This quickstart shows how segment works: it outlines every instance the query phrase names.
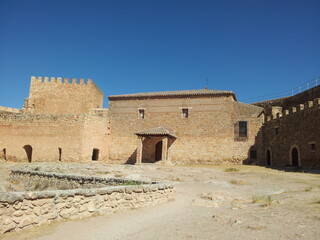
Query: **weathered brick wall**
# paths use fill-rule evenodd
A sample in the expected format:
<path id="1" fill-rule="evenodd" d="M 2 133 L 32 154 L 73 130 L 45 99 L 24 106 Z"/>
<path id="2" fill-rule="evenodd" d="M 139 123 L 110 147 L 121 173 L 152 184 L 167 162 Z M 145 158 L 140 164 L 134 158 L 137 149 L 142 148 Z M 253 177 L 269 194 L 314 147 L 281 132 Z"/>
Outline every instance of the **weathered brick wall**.
<path id="1" fill-rule="evenodd" d="M 108 143 L 108 120 L 106 116 L 88 115 L 57 115 L 0 113 L 0 157 L 10 161 L 20 161 L 27 162 L 28 160 L 24 146 L 29 144 L 32 148 L 32 161 L 59 161 L 59 147 L 61 154 L 61 161 L 75 162 L 84 161 L 91 161 L 93 148 L 99 149 L 99 160 L 104 161 L 108 160 L 108 148 L 106 147 Z"/>
<path id="2" fill-rule="evenodd" d="M 45 77 L 44 80 L 40 77 L 31 77 L 31 81 L 29 97 L 25 101 L 23 111 L 28 113 L 45 114 L 73 114 L 88 113 L 93 108 L 102 108 L 103 104 L 103 94 L 101 91 L 90 79 L 85 84 L 84 79 L 80 79 L 80 82 L 77 82 L 77 79 L 72 79 L 71 83 L 67 77 L 63 82 L 61 78 L 58 79 Z"/>
<path id="3" fill-rule="evenodd" d="M 316 99 L 312 102 L 308 102 L 294 106 L 288 109 L 284 109 L 275 116 L 267 116 L 267 120 L 262 130 L 263 138 L 263 146 L 260 151 L 263 152 L 262 164 L 266 164 L 266 160 L 267 156 L 266 152 L 268 149 L 271 153 L 271 165 L 277 167 L 282 167 L 291 165 L 291 157 L 290 153 L 293 147 L 297 148 L 299 152 L 299 166 L 305 168 L 320 169 L 320 136 L 319 132 L 320 128 L 320 99 Z M 311 149 L 311 144 L 315 144 L 315 150 Z"/>
<path id="4" fill-rule="evenodd" d="M 202 97 L 198 97 L 178 98 L 114 100 L 109 99 L 109 113 L 111 128 L 110 152 L 109 155 L 110 161 L 119 162 L 127 161 L 131 162 L 135 162 L 137 143 L 137 137 L 133 134 L 140 130 L 163 126 L 173 131 L 179 137 L 169 146 L 169 158 L 172 162 L 187 163 L 216 163 L 231 162 L 240 163 L 247 158 L 248 150 L 255 142 L 255 137 L 263 121 L 263 116 L 258 116 L 262 112 L 262 108 L 246 104 L 241 104 L 234 101 L 232 96 Z M 246 141 L 235 141 L 234 130 L 236 122 L 241 120 L 248 121 L 249 132 Z M 143 161 L 151 157 L 152 148 L 154 149 L 155 141 L 148 151 L 143 154 Z M 189 118 L 182 118 L 182 108 L 189 108 Z M 145 119 L 139 119 L 138 108 L 145 109 Z"/>

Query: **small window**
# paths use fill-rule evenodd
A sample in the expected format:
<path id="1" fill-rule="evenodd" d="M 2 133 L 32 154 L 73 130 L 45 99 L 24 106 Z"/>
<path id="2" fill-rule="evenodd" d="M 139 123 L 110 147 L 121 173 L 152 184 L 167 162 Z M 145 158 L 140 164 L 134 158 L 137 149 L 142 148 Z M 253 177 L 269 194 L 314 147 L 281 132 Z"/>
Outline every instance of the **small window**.
<path id="1" fill-rule="evenodd" d="M 145 117 L 145 111 L 146 110 L 142 109 L 137 110 L 139 111 L 139 117 L 140 119 L 144 119 Z"/>
<path id="2" fill-rule="evenodd" d="M 279 128 L 277 126 L 275 129 L 275 135 L 279 135 Z"/>
<path id="3" fill-rule="evenodd" d="M 257 159 L 257 150 L 250 150 L 250 158 L 253 159 Z"/>
<path id="4" fill-rule="evenodd" d="M 182 118 L 188 118 L 189 114 L 189 112 L 188 108 L 183 108 L 182 111 Z"/>
<path id="5" fill-rule="evenodd" d="M 316 150 L 316 146 L 315 143 L 311 143 L 309 144 L 310 146 L 310 150 L 315 151 Z"/>
<path id="6" fill-rule="evenodd" d="M 239 137 L 247 137 L 247 121 L 239 121 Z"/>

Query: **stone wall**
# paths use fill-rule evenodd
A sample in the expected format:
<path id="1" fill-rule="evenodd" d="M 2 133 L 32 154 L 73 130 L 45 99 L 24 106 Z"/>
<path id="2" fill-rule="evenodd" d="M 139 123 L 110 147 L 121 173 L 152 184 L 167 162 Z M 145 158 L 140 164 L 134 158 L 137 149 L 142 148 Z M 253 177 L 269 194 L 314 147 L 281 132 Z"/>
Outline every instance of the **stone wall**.
<path id="1" fill-rule="evenodd" d="M 99 88 L 89 79 L 86 84 L 84 79 L 80 79 L 80 83 L 75 78 L 70 82 L 68 78 L 63 79 L 59 78 L 51 78 L 45 77 L 43 80 L 42 77 L 31 77 L 31 81 L 29 97 L 25 101 L 23 112 L 39 114 L 74 114 L 89 113 L 90 109 L 103 107 L 103 94 Z"/>
<path id="2" fill-rule="evenodd" d="M 145 184 L 137 186 L 113 186 L 91 189 L 56 190 L 52 191 L 17 192 L 3 193 L 0 196 L 0 234 L 46 223 L 57 220 L 66 219 L 77 219 L 102 214 L 107 214 L 128 209 L 133 209 L 155 204 L 173 199 L 173 187 L 169 184 L 163 184 L 158 183 L 154 184 Z"/>
<path id="3" fill-rule="evenodd" d="M 312 101 L 315 99 L 320 97 L 320 85 L 315 87 L 314 87 L 295 95 L 287 97 L 276 99 L 255 103 L 253 104 L 262 107 L 265 109 L 266 115 L 271 115 L 272 113 L 272 107 L 276 106 L 280 106 L 284 109 L 288 109 L 302 103 L 304 103 L 308 101 Z"/>
<path id="4" fill-rule="evenodd" d="M 20 114 L 0 112 L 0 158 L 11 161 L 20 161 L 24 162 L 33 161 L 66 161 L 70 162 L 91 161 L 94 148 L 99 150 L 98 161 L 107 161 L 108 155 L 109 122 L 103 111 L 98 111 L 90 114 L 80 114 L 76 115 L 72 114 L 57 115 L 43 114 L 32 114 L 20 113 Z M 32 146 L 32 153 L 31 158 L 29 160 L 25 146 Z"/>
<path id="5" fill-rule="evenodd" d="M 80 188 L 85 189 L 98 188 L 106 186 L 125 185 L 132 185 L 151 184 L 148 182 L 138 181 L 134 180 L 130 180 L 114 178 L 90 177 L 89 176 L 60 173 L 44 172 L 35 171 L 17 170 L 12 170 L 10 176 L 10 180 L 11 182 L 23 184 L 25 189 L 28 190 L 36 189 L 36 187 L 39 189 L 62 190 L 69 189 L 75 189 Z M 33 186 L 35 182 L 39 186 Z"/>
<path id="6" fill-rule="evenodd" d="M 173 141 L 169 142 L 168 157 L 171 162 L 182 163 L 211 163 L 215 164 L 224 163 L 240 163 L 248 157 L 248 152 L 250 147 L 255 144 L 257 134 L 262 124 L 264 118 L 261 114 L 262 108 L 246 104 L 237 103 L 232 96 L 223 96 L 209 97 L 199 96 L 191 97 L 177 98 L 142 99 L 118 100 L 109 99 L 109 114 L 111 131 L 110 136 L 110 147 L 109 158 L 111 162 L 135 162 L 137 145 L 137 137 L 133 134 L 137 131 L 162 126 L 172 130 L 178 138 Z M 235 140 L 235 128 L 238 121 L 248 121 L 248 137 L 242 141 Z M 152 158 L 157 141 L 152 141 L 148 147 L 150 149 L 142 154 L 142 162 L 153 162 Z M 182 114 L 183 107 L 189 109 L 189 118 L 183 118 Z M 138 112 L 139 109 L 145 109 L 145 118 L 140 120 Z"/>
<path id="7" fill-rule="evenodd" d="M 276 167 L 292 166 L 292 151 L 295 147 L 298 151 L 298 166 L 302 168 L 316 169 L 320 169 L 320 136 L 319 132 L 320 126 L 320 99 L 318 98 L 313 101 L 309 101 L 303 104 L 294 105 L 287 109 L 280 107 L 273 107 L 273 114 L 267 116 L 266 119 L 265 125 L 262 129 L 263 139 L 263 147 L 259 150 L 263 153 L 262 164 L 267 164 L 267 150 L 270 154 L 270 165 Z"/>

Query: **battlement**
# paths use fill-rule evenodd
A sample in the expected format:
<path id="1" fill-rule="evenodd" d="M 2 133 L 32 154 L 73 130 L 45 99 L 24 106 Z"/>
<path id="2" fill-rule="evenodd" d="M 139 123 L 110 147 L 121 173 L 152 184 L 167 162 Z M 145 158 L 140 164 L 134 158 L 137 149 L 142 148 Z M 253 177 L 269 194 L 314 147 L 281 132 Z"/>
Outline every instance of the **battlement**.
<path id="1" fill-rule="evenodd" d="M 299 104 L 296 106 L 292 107 L 288 109 L 283 109 L 282 107 L 276 106 L 272 107 L 272 114 L 268 116 L 266 116 L 266 122 L 268 122 L 274 120 L 283 118 L 288 116 L 291 115 L 310 110 L 316 110 L 320 108 L 320 98 L 317 98 L 312 101 L 308 101 L 303 104 Z"/>
<path id="2" fill-rule="evenodd" d="M 39 77 L 32 76 L 31 79 L 31 84 L 51 83 L 56 84 L 70 84 L 77 85 L 75 84 L 84 85 L 92 85 L 93 83 L 92 79 L 88 79 L 86 80 L 82 78 L 78 80 L 77 78 L 73 78 L 70 80 L 69 78 L 65 78 L 57 77 L 58 78 L 52 77 L 47 77 L 37 76 Z"/>

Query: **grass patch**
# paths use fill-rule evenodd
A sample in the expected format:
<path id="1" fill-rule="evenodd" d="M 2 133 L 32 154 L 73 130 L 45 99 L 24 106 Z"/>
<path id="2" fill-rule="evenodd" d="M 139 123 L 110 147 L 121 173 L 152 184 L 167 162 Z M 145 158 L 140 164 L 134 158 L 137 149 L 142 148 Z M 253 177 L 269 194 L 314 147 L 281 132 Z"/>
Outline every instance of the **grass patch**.
<path id="1" fill-rule="evenodd" d="M 252 198 L 252 203 L 257 203 L 259 202 L 263 203 L 262 206 L 267 207 L 271 205 L 273 201 L 271 196 L 269 195 L 253 195 Z"/>
<path id="2" fill-rule="evenodd" d="M 248 183 L 248 182 L 241 180 L 231 180 L 230 183 L 236 185 L 247 185 Z"/>
<path id="3" fill-rule="evenodd" d="M 309 192 L 307 191 L 312 191 L 313 189 L 313 187 L 309 187 L 304 190 L 306 191 Z"/>
<path id="4" fill-rule="evenodd" d="M 239 172 L 239 169 L 235 168 L 231 168 L 233 167 L 225 169 L 225 172 Z"/>
<path id="5" fill-rule="evenodd" d="M 313 203 L 316 204 L 320 204 L 320 200 L 317 200 Z"/>
<path id="6" fill-rule="evenodd" d="M 141 185 L 142 183 L 134 181 L 125 181 L 127 182 L 123 182 L 116 185 Z"/>

